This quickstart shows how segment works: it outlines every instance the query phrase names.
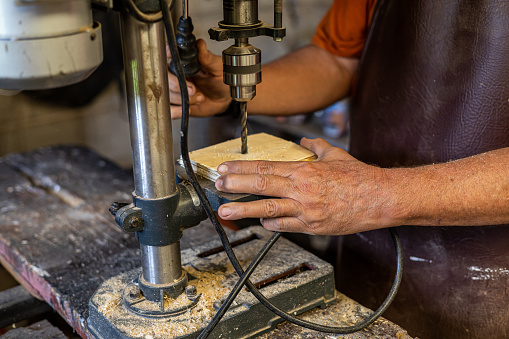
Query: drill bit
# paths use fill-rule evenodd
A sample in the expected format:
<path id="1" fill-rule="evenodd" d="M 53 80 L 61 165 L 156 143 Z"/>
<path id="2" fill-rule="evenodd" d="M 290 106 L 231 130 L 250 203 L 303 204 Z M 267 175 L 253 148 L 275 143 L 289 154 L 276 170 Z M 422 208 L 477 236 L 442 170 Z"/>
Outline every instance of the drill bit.
<path id="1" fill-rule="evenodd" d="M 240 109 L 241 115 L 240 114 L 241 120 L 241 153 L 243 154 L 247 154 L 248 152 L 247 139 L 247 102 L 243 101 L 244 102 L 239 102 Z"/>

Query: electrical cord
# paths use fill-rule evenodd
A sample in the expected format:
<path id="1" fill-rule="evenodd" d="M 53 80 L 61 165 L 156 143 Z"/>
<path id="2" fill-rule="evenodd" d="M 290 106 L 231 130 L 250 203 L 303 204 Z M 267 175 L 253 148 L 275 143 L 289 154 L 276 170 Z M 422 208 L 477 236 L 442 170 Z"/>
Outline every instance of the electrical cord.
<path id="1" fill-rule="evenodd" d="M 124 0 L 124 4 L 125 4 L 130 14 L 136 19 L 142 22 L 151 23 L 157 22 L 163 19 L 162 11 L 152 14 L 147 14 L 142 12 L 137 6 L 134 2 L 133 0 Z M 173 7 L 173 0 L 170 5 L 170 11 Z"/>
<path id="2" fill-rule="evenodd" d="M 278 239 L 282 234 L 276 231 L 271 237 L 264 245 L 253 261 L 250 264 L 240 279 L 239 279 L 234 287 L 219 310 L 213 318 L 208 325 L 201 333 L 198 337 L 198 339 L 206 338 L 213 330 L 219 322 L 226 312 L 251 275 L 257 267 L 260 262 L 264 257 L 273 245 Z"/>
<path id="3" fill-rule="evenodd" d="M 187 138 L 189 122 L 189 96 L 187 90 L 186 80 L 178 52 L 173 24 L 169 7 L 169 0 L 160 0 L 166 33 L 176 72 L 182 97 L 181 144 L 181 151 L 185 169 L 189 179 L 197 194 L 207 214 L 220 238 L 226 253 L 237 273 L 241 278 L 221 308 L 207 328 L 200 334 L 200 338 L 206 338 L 212 331 L 243 286 L 245 284 L 254 296 L 268 309 L 285 320 L 310 329 L 322 332 L 342 334 L 354 333 L 373 323 L 388 307 L 394 298 L 401 282 L 403 265 L 401 244 L 395 229 L 389 229 L 396 250 L 397 266 L 393 285 L 388 295 L 380 307 L 368 317 L 355 325 L 344 327 L 337 327 L 321 325 L 302 320 L 287 313 L 271 303 L 251 282 L 248 278 L 266 253 L 280 236 L 280 232 L 275 232 L 245 273 L 236 256 L 224 230 L 220 224 L 203 190 L 199 184 L 191 165 Z"/>

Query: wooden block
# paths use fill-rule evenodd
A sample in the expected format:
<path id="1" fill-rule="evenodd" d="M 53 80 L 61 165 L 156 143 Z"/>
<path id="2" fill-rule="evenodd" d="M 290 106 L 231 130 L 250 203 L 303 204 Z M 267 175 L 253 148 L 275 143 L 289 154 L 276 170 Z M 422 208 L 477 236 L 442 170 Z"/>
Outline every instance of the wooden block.
<path id="1" fill-rule="evenodd" d="M 292 142 L 264 133 L 253 134 L 248 136 L 248 154 L 243 154 L 240 152 L 241 144 L 240 138 L 231 140 L 215 145 L 191 152 L 190 157 L 193 168 L 197 174 L 215 182 L 219 175 L 216 168 L 222 163 L 226 161 L 239 160 L 256 160 L 279 161 L 308 161 L 316 159 L 316 155 L 312 152 Z M 182 158 L 179 158 L 179 164 L 183 166 Z"/>

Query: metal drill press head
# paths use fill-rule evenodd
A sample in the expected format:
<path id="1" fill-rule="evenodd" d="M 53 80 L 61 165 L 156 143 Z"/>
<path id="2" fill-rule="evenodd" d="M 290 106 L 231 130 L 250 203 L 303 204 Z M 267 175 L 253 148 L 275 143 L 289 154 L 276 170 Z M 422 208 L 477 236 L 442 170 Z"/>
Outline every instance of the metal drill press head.
<path id="1" fill-rule="evenodd" d="M 275 1 L 274 14 L 274 25 L 269 25 L 258 19 L 258 0 L 223 0 L 223 14 L 224 20 L 218 23 L 219 27 L 209 29 L 210 38 L 219 41 L 224 41 L 230 38 L 235 39 L 235 44 L 224 50 L 222 55 L 223 63 L 223 75 L 224 83 L 230 86 L 231 97 L 235 100 L 241 102 L 245 102 L 253 99 L 256 94 L 256 85 L 261 82 L 261 51 L 248 43 L 248 38 L 264 35 L 268 36 L 272 36 L 275 41 L 280 41 L 285 34 L 285 30 L 282 26 L 281 15 L 282 17 L 282 9 L 281 0 Z"/>
<path id="2" fill-rule="evenodd" d="M 248 43 L 248 38 L 235 38 L 235 44 L 224 50 L 222 54 L 223 64 L 223 77 L 224 83 L 230 86 L 231 97 L 237 101 L 247 101 L 252 99 L 256 94 L 256 85 L 261 82 L 261 51 Z M 258 17 L 258 0 L 223 0 L 223 14 L 224 20 L 219 24 L 230 29 L 243 29 L 252 27 L 260 24 Z"/>

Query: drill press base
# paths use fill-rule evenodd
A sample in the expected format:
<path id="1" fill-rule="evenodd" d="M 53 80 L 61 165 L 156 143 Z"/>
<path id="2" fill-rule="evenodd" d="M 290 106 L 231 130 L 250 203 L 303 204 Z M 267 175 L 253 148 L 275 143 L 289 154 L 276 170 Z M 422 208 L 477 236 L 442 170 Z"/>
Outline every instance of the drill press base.
<path id="1" fill-rule="evenodd" d="M 196 305 L 182 314 L 169 317 L 142 317 L 128 310 L 124 305 L 129 294 L 124 291 L 139 274 L 141 270 L 134 270 L 108 280 L 101 285 L 90 300 L 90 312 L 88 320 L 88 328 L 93 337 L 100 338 L 195 338 L 207 325 L 236 282 L 238 278 L 223 249 L 219 239 L 182 252 L 182 263 L 189 276 L 189 285 L 194 285 L 200 298 Z M 299 314 L 318 306 L 327 306 L 335 301 L 334 279 L 332 266 L 281 237 L 251 276 L 251 280 L 269 300 L 282 309 L 293 314 Z M 237 297 L 227 313 L 214 330 L 212 337 L 231 338 L 250 338 L 271 330 L 282 320 L 264 307 L 251 293 L 244 289 Z M 272 234 L 260 227 L 252 227 L 233 234 L 230 239 L 239 260 L 245 269 Z M 184 294 L 174 300 L 167 300 L 164 307 L 173 308 L 186 301 L 189 297 Z M 154 304 L 154 310 L 159 310 L 160 304 Z"/>

